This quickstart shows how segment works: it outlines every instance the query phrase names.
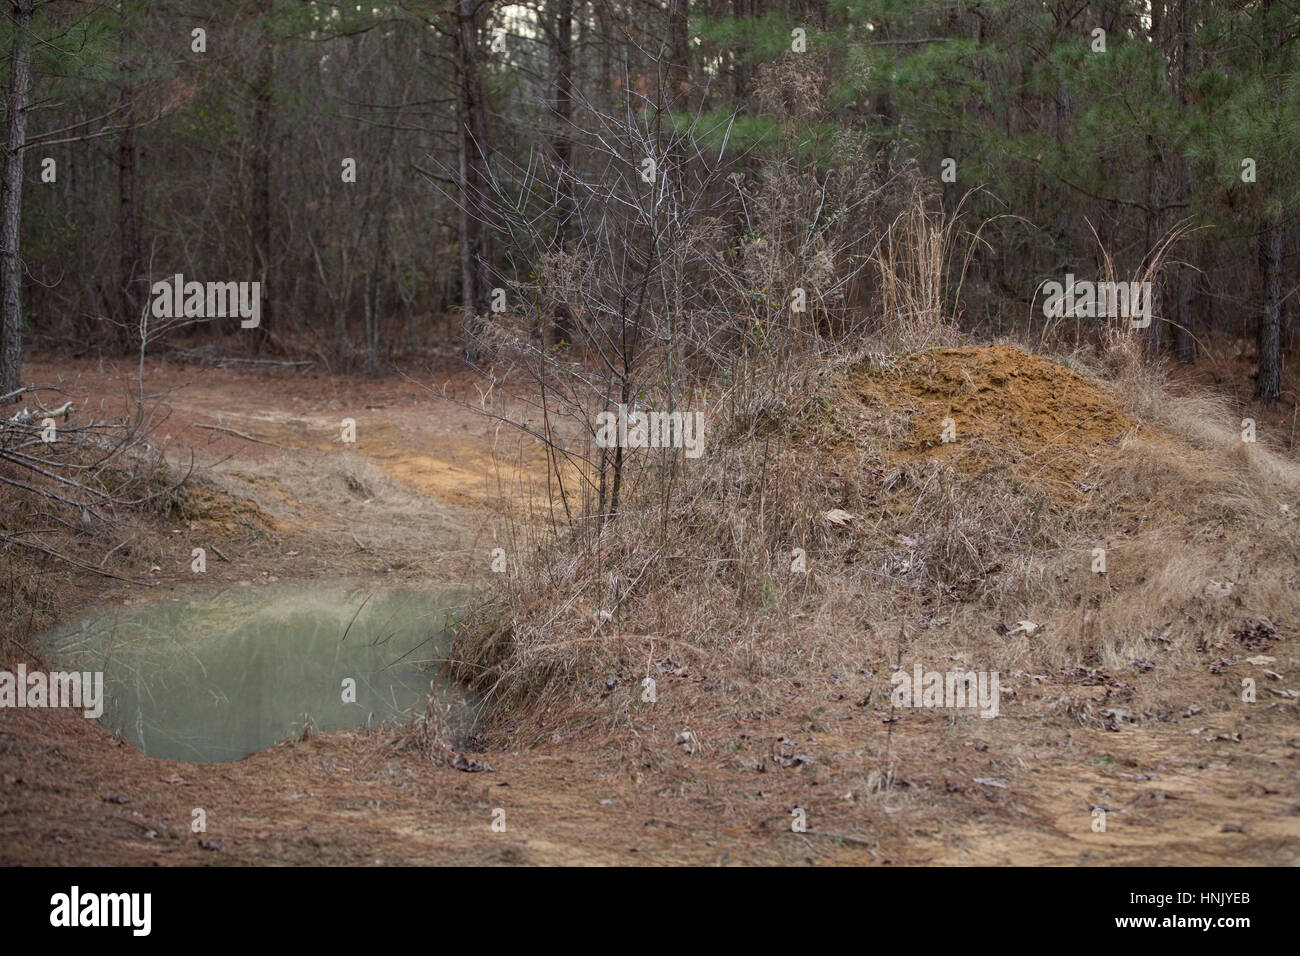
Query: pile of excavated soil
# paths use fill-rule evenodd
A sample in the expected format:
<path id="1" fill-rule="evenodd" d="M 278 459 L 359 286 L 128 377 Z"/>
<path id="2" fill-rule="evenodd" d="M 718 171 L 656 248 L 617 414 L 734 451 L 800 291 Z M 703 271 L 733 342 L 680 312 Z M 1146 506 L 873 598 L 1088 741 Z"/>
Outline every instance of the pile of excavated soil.
<path id="1" fill-rule="evenodd" d="M 853 399 L 873 418 L 882 418 L 888 437 L 885 456 L 896 462 L 942 459 L 964 474 L 979 474 L 992 469 L 1007 469 L 1019 479 L 1067 495 L 1077 491 L 1092 462 L 1114 446 L 1124 433 L 1137 426 L 1104 391 L 1065 367 L 1006 345 L 988 347 L 940 349 L 912 354 L 892 362 L 872 360 L 850 372 L 846 385 Z M 944 441 L 945 427 L 956 440 Z"/>

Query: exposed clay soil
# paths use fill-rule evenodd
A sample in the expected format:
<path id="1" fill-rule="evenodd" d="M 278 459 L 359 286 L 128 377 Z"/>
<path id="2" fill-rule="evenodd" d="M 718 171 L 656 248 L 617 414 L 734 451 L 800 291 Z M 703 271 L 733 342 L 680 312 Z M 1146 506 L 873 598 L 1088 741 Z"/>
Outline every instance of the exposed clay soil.
<path id="1" fill-rule="evenodd" d="M 1009 346 L 940 349 L 908 355 L 887 367 L 868 365 L 850 386 L 860 401 L 898 419 L 900 424 L 893 451 L 898 459 L 940 458 L 948 460 L 963 473 L 971 475 L 995 468 L 1007 468 L 1023 481 L 1047 485 L 1062 495 L 1085 474 L 1089 459 L 1111 446 L 1135 425 L 1103 390 L 1060 365 Z"/>
<path id="2" fill-rule="evenodd" d="M 1300 686 L 1292 630 L 1262 639 L 1280 683 L 1244 660 L 1228 669 L 1189 668 L 1178 694 L 1188 707 L 1108 727 L 1076 717 L 1105 707 L 1118 678 L 1093 672 L 1006 676 L 1002 719 L 991 721 L 920 710 L 890 715 L 886 661 L 864 661 L 857 674 L 781 684 L 778 706 L 753 710 L 703 661 L 680 661 L 661 680 L 661 708 L 632 712 L 618 730 L 551 737 L 531 751 L 489 749 L 469 755 L 492 770 L 468 773 L 429 762 L 396 728 L 328 734 L 287 742 L 235 763 L 196 765 L 147 758 L 91 722 L 58 711 L 0 710 L 0 864 L 553 864 L 666 863 L 1023 864 L 1295 864 L 1300 856 L 1300 734 L 1296 700 L 1264 691 L 1257 706 L 1241 705 L 1235 690 L 1243 673 L 1279 689 Z M 373 585 L 471 582 L 481 578 L 493 540 L 492 502 L 521 475 L 544 475 L 538 449 L 404 377 L 373 379 L 149 364 L 145 389 L 166 394 L 173 459 L 192 445 L 203 470 L 179 518 L 144 521 L 106 565 L 151 589 L 47 563 L 29 619 L 40 625 L 69 620 L 88 607 L 153 600 L 159 590 L 193 588 L 189 548 L 205 542 L 225 556 L 209 562 L 204 588 L 316 579 Z M 1081 454 L 1093 453 L 1128 426 L 1102 399 L 1062 437 L 1061 408 L 1032 417 L 1064 373 L 990 351 L 953 363 L 968 374 L 912 376 L 908 389 L 877 379 L 913 414 L 913 431 L 900 433 L 900 454 L 916 453 L 945 416 L 973 439 L 1011 415 L 1026 457 L 1013 466 L 1034 472 L 1034 443 L 1076 441 Z M 135 369 L 90 361 L 36 360 L 24 373 L 34 381 L 63 380 L 87 399 L 118 405 Z M 410 377 L 476 404 L 469 379 L 425 370 Z M 956 389 L 982 396 L 976 414 L 953 414 L 947 403 Z M 190 832 L 191 812 L 200 806 L 207 813 L 207 833 Z M 356 444 L 340 443 L 340 421 L 357 421 Z M 807 812 L 808 832 L 790 831 L 794 808 Z M 1107 810 L 1107 832 L 1092 832 L 1094 807 Z M 272 444 L 255 443 L 202 425 L 221 425 Z M 494 808 L 505 810 L 506 832 L 491 829 Z M 1244 647 L 1211 649 L 1212 655 L 1260 653 Z M 896 775 L 882 778 L 884 752 Z"/>

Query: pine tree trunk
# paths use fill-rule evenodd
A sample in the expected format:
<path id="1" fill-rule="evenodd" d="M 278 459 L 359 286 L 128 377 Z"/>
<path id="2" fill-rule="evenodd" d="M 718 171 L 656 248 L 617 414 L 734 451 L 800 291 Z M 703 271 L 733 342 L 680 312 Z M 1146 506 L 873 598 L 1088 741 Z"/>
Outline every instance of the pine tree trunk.
<path id="1" fill-rule="evenodd" d="M 742 110 L 748 106 L 752 84 L 752 70 L 749 64 L 741 57 L 733 54 L 733 92 L 736 108 Z M 732 13 L 735 18 L 741 19 L 753 15 L 753 0 L 732 0 Z"/>
<path id="2" fill-rule="evenodd" d="M 669 91 L 667 100 L 670 105 L 689 92 L 689 41 L 688 32 L 689 0 L 669 0 L 670 61 L 667 76 Z"/>
<path id="3" fill-rule="evenodd" d="M 1147 256 L 1152 256 L 1167 232 L 1167 208 L 1169 193 L 1169 178 L 1161 146 L 1150 134 L 1147 138 L 1148 154 L 1147 170 L 1148 204 L 1145 220 L 1145 243 Z M 1164 323 L 1168 300 L 1168 292 L 1165 279 L 1167 271 L 1160 263 L 1150 272 L 1152 325 L 1146 330 L 1148 354 L 1158 360 L 1161 355 Z"/>
<path id="4" fill-rule="evenodd" d="M 469 140 L 468 128 L 462 112 L 458 117 L 457 127 L 458 171 L 458 191 L 460 200 L 458 204 L 458 247 L 461 287 L 461 304 L 464 322 L 472 322 L 476 310 L 473 259 L 474 240 L 470 209 L 470 191 L 468 166 Z"/>
<path id="5" fill-rule="evenodd" d="M 20 250 L 21 203 L 23 183 L 22 150 L 25 143 L 28 99 L 31 85 L 31 48 L 30 31 L 35 0 L 12 0 L 12 15 L 14 34 L 11 52 L 11 74 L 7 105 L 7 134 L 3 173 L 0 183 L 0 396 L 20 388 L 22 353 L 21 273 Z"/>
<path id="6" fill-rule="evenodd" d="M 118 346 L 124 352 L 129 351 L 133 343 L 133 335 L 140 324 L 142 305 L 137 276 L 141 255 L 135 192 L 137 165 L 137 154 L 134 135 L 134 88 L 128 81 L 122 87 L 120 96 L 123 114 L 123 127 L 118 140 L 119 206 L 119 287 L 121 295 L 121 314 L 118 329 Z"/>
<path id="7" fill-rule="evenodd" d="M 462 306 L 466 322 L 470 324 L 472 335 L 475 319 L 487 312 L 487 295 L 492 283 L 491 267 L 493 258 L 491 236 L 487 226 L 488 176 L 486 164 L 487 140 L 484 92 L 478 62 L 482 9 L 471 0 L 457 0 L 459 79 L 458 135 L 460 210 L 459 232 L 462 279 Z M 474 359 L 472 342 L 467 358 Z"/>
<path id="8" fill-rule="evenodd" d="M 1281 352 L 1280 348 L 1283 302 L 1282 279 L 1284 240 L 1284 228 L 1278 220 L 1280 213 L 1278 209 L 1279 215 L 1268 215 L 1260 237 L 1260 266 L 1263 283 L 1264 301 L 1258 328 L 1258 373 L 1255 396 L 1262 401 L 1271 402 L 1281 398 Z"/>
<path id="9" fill-rule="evenodd" d="M 1274 402 L 1280 398 L 1282 373 L 1281 336 L 1284 321 L 1283 308 L 1283 277 L 1285 241 L 1285 221 L 1281 199 L 1277 198 L 1266 204 L 1259 241 L 1259 263 L 1263 288 L 1263 303 L 1257 334 L 1258 364 L 1255 397 L 1264 402 Z M 1280 25 L 1273 35 L 1274 53 L 1280 52 L 1285 42 L 1285 35 Z M 1275 83 L 1272 90 L 1273 107 L 1280 112 L 1282 100 L 1281 83 Z M 1275 194 L 1291 185 L 1271 178 L 1270 185 Z M 1275 4 L 1271 1 L 1265 6 L 1271 14 Z"/>
<path id="10" fill-rule="evenodd" d="M 1194 301 L 1193 272 L 1189 265 L 1178 266 L 1176 278 L 1176 314 L 1175 337 L 1177 359 L 1180 363 L 1187 364 L 1194 362 L 1197 356 L 1197 347 L 1194 332 Z"/>
<path id="11" fill-rule="evenodd" d="M 571 179 L 572 145 L 570 130 L 572 119 L 572 75 L 574 66 L 572 37 L 573 23 L 572 0 L 557 0 L 555 31 L 556 41 L 555 130 L 553 142 L 556 166 L 558 192 L 556 210 L 556 245 L 562 251 L 567 251 L 569 245 L 570 219 L 574 210 L 573 184 Z M 567 301 L 556 303 L 550 338 L 552 344 L 573 338 L 572 317 Z"/>
<path id="12" fill-rule="evenodd" d="M 474 324 L 479 312 L 478 272 L 475 261 L 478 244 L 477 186 L 474 174 L 474 145 L 471 130 L 474 107 L 473 98 L 476 45 L 476 33 L 471 0 L 458 0 L 457 8 L 458 30 L 459 101 L 457 114 L 458 182 L 459 199 L 458 238 L 461 279 L 461 299 L 463 318 L 471 337 L 467 358 L 472 362 L 476 359 L 472 338 L 476 330 Z"/>
<path id="13" fill-rule="evenodd" d="M 273 296 L 269 288 L 272 251 L 271 160 L 273 128 L 272 105 L 272 90 L 274 78 L 274 48 L 269 33 L 263 41 L 253 93 L 254 103 L 252 177 L 252 207 L 255 277 L 261 284 L 262 299 L 259 324 L 254 330 L 255 349 L 260 353 L 265 351 L 269 343 L 270 329 L 273 323 Z M 260 13 L 269 13 L 269 0 L 261 0 Z M 269 30 L 265 22 L 262 29 Z"/>
<path id="14" fill-rule="evenodd" d="M 1171 37 L 1170 54 L 1176 61 L 1172 74 L 1175 98 L 1183 110 L 1190 110 L 1188 86 L 1196 53 L 1193 43 L 1195 25 L 1189 11 L 1188 0 L 1177 0 L 1173 14 L 1176 20 L 1176 29 Z M 1174 280 L 1174 302 L 1173 317 L 1176 358 L 1179 363 L 1188 364 L 1195 360 L 1197 351 L 1193 328 L 1193 277 L 1189 265 L 1178 265 Z M 1192 171 L 1190 159 L 1180 155 L 1174 161 L 1175 186 L 1174 193 L 1176 199 L 1184 209 L 1190 205 L 1192 194 Z"/>

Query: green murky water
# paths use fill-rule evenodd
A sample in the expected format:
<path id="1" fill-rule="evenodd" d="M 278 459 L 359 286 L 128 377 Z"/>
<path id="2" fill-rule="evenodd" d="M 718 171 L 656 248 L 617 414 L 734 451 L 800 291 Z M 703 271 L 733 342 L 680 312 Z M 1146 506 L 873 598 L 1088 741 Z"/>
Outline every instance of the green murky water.
<path id="1" fill-rule="evenodd" d="M 452 592 L 382 591 L 313 585 L 231 589 L 212 595 L 183 597 L 155 605 L 99 611 L 44 638 L 53 669 L 104 671 L 104 724 L 150 756 L 196 762 L 232 761 L 301 733 L 308 720 L 314 732 L 347 729 L 422 712 L 446 648 L 444 628 L 460 597 Z M 467 710 L 453 686 L 437 684 L 434 693 L 464 719 Z"/>

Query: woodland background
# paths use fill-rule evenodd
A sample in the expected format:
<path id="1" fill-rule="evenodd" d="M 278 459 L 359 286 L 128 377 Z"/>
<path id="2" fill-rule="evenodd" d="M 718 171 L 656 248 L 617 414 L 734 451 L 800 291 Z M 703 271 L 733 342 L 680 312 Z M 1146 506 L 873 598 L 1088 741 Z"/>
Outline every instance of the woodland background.
<path id="1" fill-rule="evenodd" d="M 1300 11 L 1290 0 L 1133 2 L 640 0 L 372 2 L 12 2 L 0 17 L 0 81 L 7 85 L 0 226 L 3 394 L 20 387 L 23 347 L 105 354 L 212 348 L 267 358 L 311 358 L 337 369 L 380 369 L 405 352 L 446 346 L 478 360 L 503 326 L 543 353 L 586 347 L 627 372 L 637 341 L 668 342 L 667 368 L 714 370 L 739 349 L 785 350 L 883 332 L 924 310 L 943 311 L 972 336 L 1089 336 L 1086 321 L 1048 328 L 1035 294 L 1047 279 L 1150 276 L 1159 291 L 1149 355 L 1187 363 L 1217 340 L 1249 340 L 1258 399 L 1282 396 L 1284 357 L 1293 353 L 1300 86 L 1296 74 Z M 262 281 L 265 298 L 260 328 L 241 332 L 235 319 L 171 328 L 148 317 L 150 284 L 178 273 L 200 281 Z M 920 216 L 908 256 L 896 255 L 897 223 Z M 790 313 L 793 288 L 806 290 L 806 312 Z M 918 268 L 932 270 L 932 284 L 906 281 Z"/>

